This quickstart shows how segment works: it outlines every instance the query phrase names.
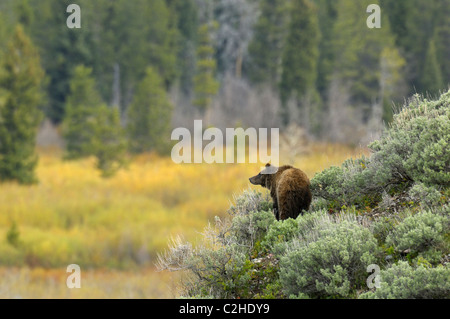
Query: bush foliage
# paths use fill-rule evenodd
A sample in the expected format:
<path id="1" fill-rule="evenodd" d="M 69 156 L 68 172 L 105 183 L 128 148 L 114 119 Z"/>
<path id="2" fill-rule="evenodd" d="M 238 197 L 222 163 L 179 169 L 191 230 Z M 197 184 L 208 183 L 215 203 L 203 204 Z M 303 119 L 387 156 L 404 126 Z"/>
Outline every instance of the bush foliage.
<path id="1" fill-rule="evenodd" d="M 448 216 L 441 216 L 436 214 L 431 211 L 424 211 L 412 216 L 405 218 L 402 223 L 395 227 L 390 235 L 387 237 L 386 242 L 388 245 L 393 246 L 399 251 L 403 251 L 408 249 L 413 252 L 419 252 L 424 251 L 444 241 L 444 235 L 448 232 L 449 228 L 448 224 L 449 220 Z"/>
<path id="2" fill-rule="evenodd" d="M 418 95 L 409 100 L 398 113 L 394 115 L 393 121 L 380 139 L 371 143 L 368 148 L 372 151 L 372 156 L 346 160 L 341 167 L 334 166 L 319 173 L 312 179 L 311 184 L 313 195 L 328 201 L 331 208 L 339 208 L 343 205 L 374 206 L 380 201 L 383 191 L 390 193 L 410 188 L 415 185 L 414 193 L 418 193 L 419 188 L 427 187 L 433 189 L 430 196 L 431 200 L 436 200 L 436 191 L 450 186 L 450 148 L 448 147 L 450 139 L 450 90 L 435 101 L 430 101 Z"/>
<path id="3" fill-rule="evenodd" d="M 375 239 L 368 229 L 353 221 L 346 220 L 338 223 L 324 222 L 321 227 L 294 241 L 292 246 L 288 249 L 286 254 L 280 260 L 280 279 L 287 295 L 296 295 L 300 293 L 315 297 L 349 297 L 355 292 L 355 288 L 359 286 L 364 282 L 367 275 L 366 270 L 367 266 L 375 262 L 378 247 Z"/>
<path id="4" fill-rule="evenodd" d="M 443 267 L 429 268 L 421 266 L 415 268 L 410 266 L 407 261 L 400 261 L 399 263 L 385 270 L 382 270 L 380 274 L 381 280 L 381 287 L 372 292 L 367 292 L 359 296 L 362 299 L 430 299 L 434 298 L 438 299 L 449 298 L 450 292 L 450 282 L 448 279 L 450 276 L 450 266 Z"/>

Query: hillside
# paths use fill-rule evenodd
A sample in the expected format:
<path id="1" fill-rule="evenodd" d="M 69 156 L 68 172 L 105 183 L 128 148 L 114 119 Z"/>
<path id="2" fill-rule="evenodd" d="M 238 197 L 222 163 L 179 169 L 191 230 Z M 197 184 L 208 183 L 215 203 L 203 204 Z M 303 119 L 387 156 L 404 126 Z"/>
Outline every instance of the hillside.
<path id="1" fill-rule="evenodd" d="M 274 221 L 269 197 L 250 190 L 237 197 L 225 218 L 216 218 L 216 224 L 205 229 L 202 242 L 195 246 L 178 238 L 172 244 L 159 258 L 159 269 L 184 270 L 185 277 L 179 286 L 181 296 L 203 298 L 449 298 L 450 293 L 450 159 L 450 90 L 435 100 L 428 100 L 415 94 L 395 115 L 392 123 L 379 140 L 370 144 L 371 156 L 347 160 L 340 166 L 333 166 L 315 175 L 311 182 L 314 199 L 310 210 L 294 220 Z"/>

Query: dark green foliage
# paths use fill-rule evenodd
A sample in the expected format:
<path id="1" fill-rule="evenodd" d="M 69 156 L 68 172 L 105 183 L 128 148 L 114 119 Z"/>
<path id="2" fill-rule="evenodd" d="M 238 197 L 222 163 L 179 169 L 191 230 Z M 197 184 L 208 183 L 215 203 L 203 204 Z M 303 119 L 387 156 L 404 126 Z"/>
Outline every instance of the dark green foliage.
<path id="1" fill-rule="evenodd" d="M 94 137 L 92 134 L 95 129 L 95 123 L 96 110 L 102 103 L 101 99 L 95 88 L 95 80 L 91 77 L 92 69 L 80 65 L 74 71 L 74 75 L 70 84 L 70 94 L 67 100 L 67 107 L 66 116 L 63 125 L 63 135 L 66 142 L 66 159 L 76 159 L 92 155 L 91 145 L 91 141 Z"/>
<path id="2" fill-rule="evenodd" d="M 92 70 L 81 65 L 74 69 L 74 76 L 70 84 L 71 92 L 68 98 L 67 105 L 67 113 L 63 123 L 63 133 L 66 143 L 66 153 L 65 157 L 68 159 L 77 159 L 92 156 L 97 157 L 97 166 L 102 172 L 102 176 L 107 177 L 112 176 L 125 162 L 124 157 L 126 149 L 126 143 L 123 131 L 120 122 L 119 114 L 117 109 L 106 106 L 95 89 L 95 83 L 91 75 Z"/>
<path id="3" fill-rule="evenodd" d="M 448 5 L 448 10 L 447 17 L 444 24 L 436 28 L 433 38 L 436 48 L 436 58 L 442 75 L 443 85 L 440 90 L 445 90 L 445 88 L 450 86 L 450 59 L 447 58 L 450 56 L 450 19 L 448 15 L 450 14 L 450 5 Z M 426 74 L 423 75 L 426 76 Z"/>
<path id="4" fill-rule="evenodd" d="M 16 222 L 13 222 L 10 228 L 7 232 L 6 235 L 6 239 L 9 244 L 17 248 L 20 243 L 20 233 L 17 226 Z"/>
<path id="5" fill-rule="evenodd" d="M 122 0 L 114 2 L 107 1 L 103 4 L 107 9 L 99 9 L 108 14 L 105 18 L 103 26 L 108 37 L 101 38 L 102 42 L 98 44 L 109 49 L 106 57 L 102 55 L 97 58 L 102 59 L 107 58 L 110 64 L 106 65 L 100 61 L 103 68 L 111 70 L 114 63 L 119 63 L 121 70 L 121 81 L 124 95 L 128 86 L 133 87 L 145 76 L 146 68 L 150 65 L 159 73 L 165 86 L 172 84 L 178 74 L 176 66 L 178 50 L 178 44 L 176 40 L 178 36 L 176 25 L 164 0 L 144 1 L 146 0 L 127 1 Z M 113 47 L 107 43 L 112 43 Z"/>
<path id="6" fill-rule="evenodd" d="M 167 152 L 169 147 L 170 123 L 173 106 L 169 101 L 161 79 L 159 75 L 153 68 L 149 67 L 143 80 L 138 85 L 135 97 L 128 110 L 127 122 L 127 130 L 130 146 L 130 150 L 134 153 L 140 153 L 155 150 L 161 153 Z"/>
<path id="7" fill-rule="evenodd" d="M 276 84 L 280 79 L 281 73 L 282 49 L 285 45 L 286 37 L 288 29 L 290 1 L 282 0 L 263 0 L 259 2 L 260 15 L 254 27 L 254 35 L 248 49 L 249 53 L 248 70 L 248 76 L 251 82 L 256 84 L 269 83 Z"/>
<path id="8" fill-rule="evenodd" d="M 317 78 L 317 69 L 319 37 L 319 28 L 318 23 L 317 10 L 314 4 L 308 0 L 293 0 L 291 11 L 291 15 L 290 24 L 282 59 L 282 70 L 280 89 L 281 100 L 284 105 L 292 95 L 299 98 L 315 87 L 315 82 Z"/>
<path id="9" fill-rule="evenodd" d="M 59 124 L 65 116 L 66 99 L 70 93 L 70 82 L 75 67 L 80 64 L 93 68 L 93 75 L 99 86 L 98 89 L 104 101 L 117 103 L 121 110 L 125 109 L 132 97 L 132 90 L 143 77 L 147 66 L 152 65 L 161 75 L 166 87 L 172 85 L 179 76 L 177 66 L 180 43 L 175 14 L 170 10 L 164 0 L 154 0 L 116 1 L 100 0 L 96 1 L 82 0 L 77 2 L 81 9 L 81 29 L 70 29 L 66 27 L 66 20 L 69 15 L 65 8 L 74 1 L 41 0 L 43 1 L 29 1 L 36 16 L 31 25 L 31 32 L 42 52 L 43 65 L 49 78 L 48 92 L 50 103 L 46 110 L 46 115 Z"/>
<path id="10" fill-rule="evenodd" d="M 337 17 L 333 26 L 332 45 L 334 71 L 330 75 L 339 80 L 342 89 L 347 87 L 350 100 L 349 104 L 363 111 L 363 122 L 368 121 L 374 102 L 378 99 L 391 101 L 396 98 L 402 98 L 402 96 L 396 96 L 399 85 L 402 80 L 401 74 L 404 61 L 395 46 L 395 40 L 391 33 L 387 15 L 381 13 L 381 29 L 368 29 L 366 25 L 367 14 L 362 14 L 369 4 L 377 4 L 378 1 L 365 0 L 356 2 L 349 0 L 343 0 L 336 4 Z"/>
<path id="11" fill-rule="evenodd" d="M 78 0 L 82 13 L 82 28 L 69 30 L 66 26 L 68 0 L 3 0 L 0 4 L 1 17 L 0 34 L 0 52 L 4 51 L 6 42 L 16 23 L 21 23 L 38 48 L 48 81 L 47 91 L 48 103 L 43 103 L 45 114 L 55 123 L 60 124 L 65 116 L 71 81 L 76 66 L 82 64 L 93 69 L 92 73 L 103 101 L 119 107 L 122 123 L 126 122 L 126 111 L 133 99 L 138 85 L 144 77 L 147 66 L 152 66 L 162 79 L 165 90 L 181 91 L 186 98 L 204 112 L 218 92 L 221 82 L 227 72 L 236 64 L 238 78 L 250 97 L 259 92 L 261 83 L 279 97 L 282 110 L 277 110 L 284 125 L 291 121 L 302 122 L 290 113 L 292 106 L 298 106 L 308 132 L 317 137 L 323 137 L 329 110 L 337 106 L 337 113 L 348 107 L 347 119 L 354 117 L 354 125 L 375 120 L 391 121 L 391 104 L 414 92 L 435 94 L 448 88 L 450 76 L 450 65 L 448 57 L 450 52 L 450 5 L 448 1 L 402 0 L 363 0 L 355 2 L 350 0 L 263 0 L 221 1 L 173 0 L 116 0 Z M 365 27 L 367 6 L 373 3 L 381 5 L 382 28 L 374 30 Z M 200 24 L 212 22 L 215 18 L 219 23 L 220 35 L 210 27 L 203 28 Z M 240 16 L 250 8 L 260 9 L 248 15 Z M 217 96 L 221 100 L 226 94 Z M 378 114 L 378 106 L 383 114 Z"/>
<path id="12" fill-rule="evenodd" d="M 356 121 L 369 121 L 373 104 L 381 104 L 383 121 L 391 121 L 390 105 L 415 92 L 437 94 L 448 87 L 450 76 L 450 65 L 448 57 L 450 52 L 450 5 L 448 1 L 402 0 L 355 1 L 309 0 L 244 0 L 231 3 L 227 1 L 165 0 L 116 0 L 78 0 L 82 13 L 82 28 L 69 30 L 66 26 L 68 0 L 3 0 L 0 5 L 2 25 L 0 29 L 0 51 L 4 51 L 6 41 L 16 23 L 21 23 L 38 48 L 48 81 L 48 103 L 44 103 L 46 116 L 59 125 L 63 120 L 75 66 L 81 64 L 92 68 L 98 91 L 105 103 L 118 106 L 124 123 L 126 110 L 133 99 L 138 83 L 143 79 L 147 65 L 152 66 L 161 77 L 166 90 L 179 88 L 203 112 L 218 91 L 221 79 L 230 68 L 222 66 L 224 59 L 236 60 L 235 54 L 242 60 L 243 70 L 242 78 L 249 80 L 252 90 L 261 84 L 279 94 L 284 106 L 289 98 L 300 99 L 306 97 L 306 101 L 296 101 L 300 108 L 309 114 L 311 126 L 306 129 L 315 136 L 323 136 L 324 121 L 335 96 L 329 92 L 335 90 L 350 100 L 344 104 L 357 114 Z M 208 37 L 206 47 L 218 46 L 218 53 L 205 50 L 204 30 L 198 24 L 215 19 L 220 22 L 221 38 L 217 46 Z M 382 29 L 371 30 L 365 26 L 367 4 L 381 4 Z M 260 9 L 245 19 L 235 18 L 249 8 Z M 285 109 L 280 112 L 285 124 L 294 118 Z M 228 16 L 223 12 L 228 5 L 235 10 Z M 225 57 L 222 47 L 227 47 L 233 42 Z M 302 107 L 311 104 L 311 110 Z"/>
<path id="13" fill-rule="evenodd" d="M 197 62 L 197 70 L 194 79 L 194 88 L 195 98 L 193 102 L 203 113 L 211 106 L 212 99 L 218 91 L 219 85 L 215 78 L 215 73 L 217 64 L 214 58 L 214 49 L 211 38 L 211 33 L 217 26 L 213 23 L 206 23 L 199 27 L 198 35 Z"/>
<path id="14" fill-rule="evenodd" d="M 18 23 L 22 25 L 28 32 L 28 29 L 32 24 L 34 20 L 34 13 L 30 5 L 28 0 L 18 0 L 20 1 L 16 1 L 15 0 L 16 4 L 15 10 L 17 15 L 17 19 Z"/>
<path id="15" fill-rule="evenodd" d="M 389 22 L 391 26 L 392 31 L 396 38 L 396 44 L 400 46 L 400 47 L 404 47 L 406 42 L 408 41 L 408 36 L 410 36 L 409 29 L 409 20 L 411 17 L 411 12 L 417 9 L 411 4 L 411 0 L 380 0 L 380 6 L 384 9 L 383 12 L 388 16 Z"/>
<path id="16" fill-rule="evenodd" d="M 102 177 L 111 177 L 121 168 L 126 164 L 125 153 L 127 149 L 127 142 L 125 138 L 125 133 L 122 128 L 120 122 L 119 112 L 117 108 L 111 108 L 104 104 L 101 104 L 96 111 L 95 117 L 96 121 L 94 128 L 93 134 L 95 138 L 91 141 L 92 145 L 91 144 L 92 155 L 96 156 L 97 160 L 97 168 L 101 171 Z"/>
<path id="17" fill-rule="evenodd" d="M 0 181 L 15 180 L 20 183 L 27 184 L 36 182 L 35 169 L 38 159 L 35 153 L 35 140 L 38 127 L 42 118 L 42 114 L 38 107 L 42 100 L 43 95 L 41 89 L 44 73 L 40 65 L 40 59 L 36 49 L 19 24 L 15 29 L 4 56 L 0 70 L 4 69 L 0 76 Z"/>
<path id="18" fill-rule="evenodd" d="M 66 13 L 67 6 L 73 2 L 65 0 L 59 1 L 44 0 L 30 2 L 33 6 L 33 11 L 37 17 L 31 27 L 31 31 L 42 54 L 42 63 L 49 80 L 47 90 L 49 102 L 45 110 L 46 115 L 55 123 L 61 123 L 65 115 L 66 100 L 70 92 L 70 81 L 76 66 L 80 64 L 91 66 L 93 59 L 93 51 L 91 48 L 91 31 L 84 25 L 85 19 L 84 10 L 82 14 L 82 29 L 69 29 L 66 25 L 66 20 L 69 14 Z"/>
<path id="19" fill-rule="evenodd" d="M 446 1 L 401 0 L 381 0 L 381 4 L 390 21 L 392 31 L 396 38 L 396 43 L 403 53 L 408 65 L 409 71 L 406 77 L 409 89 L 408 94 L 412 94 L 418 92 L 422 94 L 426 94 L 427 90 L 434 89 L 435 85 L 425 78 L 436 77 L 436 72 L 434 75 L 426 74 L 434 68 L 431 64 L 435 63 L 426 58 L 428 54 L 431 60 L 435 58 L 431 55 L 426 52 L 430 49 L 430 40 L 434 38 L 435 45 L 441 47 L 436 51 L 443 52 L 437 54 L 437 64 L 443 73 L 444 85 L 439 88 L 441 91 L 447 89 L 448 82 L 450 78 L 448 71 L 448 59 L 443 56 L 448 56 L 449 50 L 449 37 L 443 34 L 449 34 L 450 22 L 450 3 Z M 440 34 L 436 40 L 436 33 Z M 435 90 L 433 94 L 438 93 Z"/>
<path id="20" fill-rule="evenodd" d="M 434 95 L 444 88 L 444 81 L 442 73 L 441 67 L 437 58 L 437 53 L 435 41 L 435 38 L 432 38 L 429 42 L 428 49 L 426 53 L 424 68 L 423 76 L 421 80 L 423 89 L 429 93 Z"/>
<path id="21" fill-rule="evenodd" d="M 176 20 L 176 25 L 178 30 L 177 47 L 179 47 L 177 61 L 179 72 L 181 89 L 188 94 L 193 90 L 193 79 L 196 65 L 196 50 L 198 23 L 198 9 L 194 0 L 167 0 L 168 6 L 173 16 L 173 19 Z"/>
<path id="22" fill-rule="evenodd" d="M 330 81 L 333 70 L 334 55 L 338 52 L 334 52 L 333 47 L 333 40 L 332 42 L 334 24 L 337 17 L 337 1 L 321 0 L 316 0 L 318 12 L 319 23 L 321 38 L 319 45 L 318 76 L 317 74 L 317 89 L 322 96 L 326 96 L 326 91 L 329 86 Z"/>

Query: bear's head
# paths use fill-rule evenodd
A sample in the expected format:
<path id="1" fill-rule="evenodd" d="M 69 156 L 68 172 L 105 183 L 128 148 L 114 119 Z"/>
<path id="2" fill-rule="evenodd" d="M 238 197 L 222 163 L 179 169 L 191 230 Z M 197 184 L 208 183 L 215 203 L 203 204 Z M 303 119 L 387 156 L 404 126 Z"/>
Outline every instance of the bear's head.
<path id="1" fill-rule="evenodd" d="M 269 182 L 274 174 L 278 171 L 278 167 L 274 166 L 272 166 L 269 162 L 262 171 L 257 175 L 250 178 L 249 179 L 250 182 L 254 185 L 260 185 L 264 187 L 269 187 Z"/>

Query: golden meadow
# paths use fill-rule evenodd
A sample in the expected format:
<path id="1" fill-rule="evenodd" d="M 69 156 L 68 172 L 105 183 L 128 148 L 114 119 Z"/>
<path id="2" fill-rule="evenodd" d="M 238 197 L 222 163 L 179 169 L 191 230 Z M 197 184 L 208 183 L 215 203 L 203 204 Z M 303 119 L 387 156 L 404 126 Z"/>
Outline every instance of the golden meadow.
<path id="1" fill-rule="evenodd" d="M 147 154 L 133 158 L 126 169 L 120 171 L 111 179 L 102 179 L 95 167 L 94 159 L 74 161 L 63 161 L 61 151 L 56 149 L 40 149 L 37 172 L 40 183 L 32 186 L 21 186 L 15 183 L 0 184 L 0 298 L 174 298 L 174 274 L 155 272 L 154 263 L 156 254 L 165 249 L 170 238 L 180 235 L 194 244 L 203 228 L 217 216 L 224 216 L 234 196 L 251 187 L 248 178 L 258 172 L 262 164 L 174 164 L 170 157 Z M 355 157 L 366 151 L 345 146 L 316 144 L 310 147 L 310 152 L 295 159 L 293 164 L 305 171 L 311 179 L 316 172 L 333 165 L 339 165 L 349 157 Z M 81 289 L 68 289 L 66 285 L 66 266 L 73 263 L 81 266 Z M 15 241 L 8 240 L 13 232 Z M 265 191 L 259 186 L 254 189 Z"/>

